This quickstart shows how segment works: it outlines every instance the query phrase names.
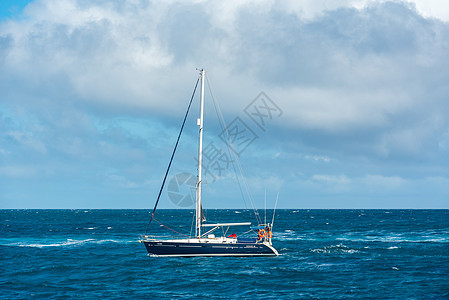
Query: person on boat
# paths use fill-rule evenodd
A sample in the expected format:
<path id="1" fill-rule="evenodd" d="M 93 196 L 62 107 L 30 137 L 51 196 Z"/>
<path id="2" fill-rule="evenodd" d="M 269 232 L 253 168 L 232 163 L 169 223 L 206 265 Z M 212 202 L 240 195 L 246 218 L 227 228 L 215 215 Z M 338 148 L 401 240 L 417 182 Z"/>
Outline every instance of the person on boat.
<path id="1" fill-rule="evenodd" d="M 263 238 L 270 239 L 272 236 L 271 228 L 267 225 L 265 228 L 259 231 L 259 240 Z"/>

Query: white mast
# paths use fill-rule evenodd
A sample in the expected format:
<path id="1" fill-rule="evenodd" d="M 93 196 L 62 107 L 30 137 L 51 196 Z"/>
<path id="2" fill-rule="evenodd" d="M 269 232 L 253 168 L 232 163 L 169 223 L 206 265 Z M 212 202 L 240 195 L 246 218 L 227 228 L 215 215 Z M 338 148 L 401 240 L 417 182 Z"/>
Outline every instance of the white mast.
<path id="1" fill-rule="evenodd" d="M 197 121 L 197 125 L 199 126 L 199 141 L 198 164 L 198 178 L 196 194 L 196 236 L 199 237 L 201 236 L 202 210 L 201 202 L 202 188 L 202 156 L 203 148 L 202 150 L 203 127 L 203 119 L 204 97 L 204 81 L 205 73 L 204 69 L 200 69 L 201 79 L 201 90 L 200 113 L 200 117 Z"/>

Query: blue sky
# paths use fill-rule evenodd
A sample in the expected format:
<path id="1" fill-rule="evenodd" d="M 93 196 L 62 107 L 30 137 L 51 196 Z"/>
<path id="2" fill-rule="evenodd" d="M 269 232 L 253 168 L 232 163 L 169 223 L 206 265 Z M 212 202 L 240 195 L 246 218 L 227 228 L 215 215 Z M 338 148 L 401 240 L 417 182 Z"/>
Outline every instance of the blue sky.
<path id="1" fill-rule="evenodd" d="M 196 67 L 205 67 L 228 125 L 238 117 L 253 133 L 255 138 L 239 156 L 257 207 L 263 208 L 265 190 L 269 207 L 273 205 L 279 191 L 279 208 L 449 208 L 449 10 L 443 1 L 217 1 L 147 1 L 59 0 L 3 1 L 0 9 L 0 208 L 149 208 L 154 204 L 184 113 L 198 74 Z M 218 174 L 210 173 L 204 189 L 208 208 L 241 208 L 249 205 L 248 199 L 243 201 L 230 164 Z M 181 173 L 195 174 L 198 106 L 195 102 L 168 180 Z M 214 107 L 207 93 L 205 145 L 213 144 L 227 158 L 226 144 L 222 141 Z M 262 103 L 256 98 L 262 91 L 278 108 L 261 128 L 245 112 Z M 175 200 L 164 191 L 160 208 L 176 208 Z M 190 187 L 184 184 L 178 194 L 188 195 Z"/>
<path id="2" fill-rule="evenodd" d="M 19 16 L 21 16 L 22 10 L 32 1 L 28 0 L 2 0 L 0 3 L 0 16 L 2 19 L 5 18 L 15 18 Z"/>

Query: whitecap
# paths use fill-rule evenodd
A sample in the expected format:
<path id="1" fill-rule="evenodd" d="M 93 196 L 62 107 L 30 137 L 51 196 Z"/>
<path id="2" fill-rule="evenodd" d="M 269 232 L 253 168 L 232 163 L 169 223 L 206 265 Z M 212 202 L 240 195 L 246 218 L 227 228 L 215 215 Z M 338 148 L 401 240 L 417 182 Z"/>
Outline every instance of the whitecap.
<path id="1" fill-rule="evenodd" d="M 250 270 L 246 269 L 248 270 L 242 270 L 244 271 L 237 272 L 237 274 L 254 275 L 264 275 L 269 274 L 269 273 L 261 269 L 248 269 Z"/>
<path id="2" fill-rule="evenodd" d="M 46 248 L 44 247 L 58 247 L 71 246 L 75 246 L 94 241 L 93 239 L 77 240 L 67 239 L 66 241 L 47 244 L 41 243 L 32 243 L 28 244 L 24 243 L 17 243 L 16 246 L 23 247 Z"/>
<path id="3" fill-rule="evenodd" d="M 382 234 L 374 232 L 361 232 L 359 233 L 355 233 L 343 235 L 335 238 L 336 240 L 341 241 L 369 242 L 406 243 L 422 243 L 426 242 L 441 243 L 449 243 L 449 236 L 440 234 L 435 234 L 423 235 L 423 232 L 410 232 L 406 234 L 391 233 L 387 234 Z"/>
<path id="4" fill-rule="evenodd" d="M 109 239 L 105 239 L 107 240 L 97 240 L 93 243 L 99 244 L 108 243 L 132 243 L 137 241 L 131 240 L 125 240 L 125 241 Z"/>
<path id="5" fill-rule="evenodd" d="M 336 245 L 326 246 L 322 248 L 312 249 L 309 251 L 316 253 L 322 253 L 326 254 L 333 253 L 350 253 L 348 254 L 358 253 L 359 251 L 360 250 L 352 249 L 342 244 L 340 244 Z"/>
<path id="6" fill-rule="evenodd" d="M 359 251 L 354 249 L 350 249 L 348 250 L 343 250 L 343 252 L 350 253 L 350 254 L 354 253 L 358 253 Z"/>
<path id="7" fill-rule="evenodd" d="M 7 244 L 8 246 L 29 247 L 35 248 L 58 247 L 65 247 L 74 246 L 72 247 L 82 246 L 86 244 L 91 244 L 114 243 L 132 243 L 137 241 L 129 240 L 116 240 L 110 239 L 100 240 L 90 239 L 78 240 L 68 239 L 65 241 L 61 242 L 47 243 L 49 244 L 43 243 L 24 243 L 22 242 Z"/>

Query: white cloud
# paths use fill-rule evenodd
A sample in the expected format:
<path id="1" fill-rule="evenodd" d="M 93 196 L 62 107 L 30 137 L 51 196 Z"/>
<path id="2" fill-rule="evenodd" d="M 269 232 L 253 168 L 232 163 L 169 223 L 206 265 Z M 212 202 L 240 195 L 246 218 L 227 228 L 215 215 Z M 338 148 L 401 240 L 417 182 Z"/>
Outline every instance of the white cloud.
<path id="1" fill-rule="evenodd" d="M 47 149 L 45 144 L 41 141 L 35 138 L 32 133 L 29 132 L 17 131 L 6 132 L 6 137 L 10 137 L 16 141 L 22 146 L 24 150 L 32 150 L 37 152 L 41 154 L 45 154 L 47 153 Z"/>
<path id="2" fill-rule="evenodd" d="M 259 192 L 264 190 L 273 191 L 279 191 L 282 187 L 284 184 L 284 180 L 278 176 L 270 175 L 267 177 L 263 177 L 263 176 L 247 178 L 250 187 L 255 191 L 259 191 Z"/>
<path id="3" fill-rule="evenodd" d="M 398 0 L 322 0 L 306 0 L 300 1 L 291 0 L 287 1 L 279 1 L 279 5 L 285 9 L 287 9 L 307 19 L 313 19 L 317 17 L 322 16 L 324 12 L 342 8 L 353 8 L 362 9 L 374 4 L 385 2 L 402 2 Z M 449 21 L 449 7 L 446 0 L 406 0 L 405 2 L 415 6 L 419 13 L 426 17 L 436 18 L 445 21 Z"/>
<path id="4" fill-rule="evenodd" d="M 441 137 L 439 142 L 438 143 L 438 147 L 443 151 L 448 151 L 449 149 L 449 128 Z"/>
<path id="5" fill-rule="evenodd" d="M 326 163 L 331 161 L 331 159 L 330 158 L 326 156 L 314 155 L 307 155 L 304 157 L 308 160 L 319 161 L 327 162 Z"/>
<path id="6" fill-rule="evenodd" d="M 26 10 L 28 18 L 23 21 L 9 21 L 0 27 L 0 35 L 12 38 L 4 68 L 19 80 L 30 81 L 44 89 L 65 84 L 82 100 L 104 106 L 130 109 L 144 109 L 166 114 L 178 113 L 190 89 L 191 81 L 187 80 L 197 66 L 205 65 L 211 68 L 211 77 L 220 81 L 214 83 L 221 95 L 226 97 L 232 106 L 241 103 L 240 99 L 252 99 L 261 85 L 269 85 L 272 77 L 276 75 L 275 84 L 282 84 L 269 94 L 278 99 L 288 112 L 285 116 L 283 125 L 339 130 L 357 126 L 388 126 L 388 117 L 417 105 L 414 95 L 429 87 L 420 80 L 420 73 L 429 71 L 415 65 L 418 57 L 431 68 L 437 66 L 446 56 L 448 48 L 443 48 L 435 26 L 414 18 L 404 24 L 395 14 L 407 13 L 405 8 L 398 4 L 396 12 L 384 14 L 391 8 L 379 6 L 378 1 L 310 1 L 281 4 L 271 1 L 256 4 L 252 1 L 227 3 L 173 2 L 147 4 L 133 1 L 116 3 L 42 0 L 30 4 Z M 292 11 L 310 11 L 315 17 L 307 21 L 287 15 Z M 357 7 L 360 11 L 351 11 L 342 16 L 333 10 L 340 7 Z M 407 82 L 415 83 L 413 90 L 409 90 Z M 232 87 L 240 91 L 240 96 L 233 92 Z M 240 108 L 224 108 L 233 112 Z M 328 15 L 318 14 L 325 11 Z"/>
<path id="7" fill-rule="evenodd" d="M 365 184 L 365 185 L 378 190 L 393 189 L 398 189 L 402 187 L 406 184 L 407 184 L 407 180 L 399 176 L 386 176 L 375 174 L 367 174 L 362 180 Z"/>
<path id="8" fill-rule="evenodd" d="M 109 179 L 130 188 L 145 171 L 126 167 L 149 164 L 150 156 L 157 157 L 151 166 L 159 163 L 159 154 L 168 152 L 167 140 L 183 114 L 197 75 L 196 67 L 205 67 L 226 116 L 241 116 L 244 108 L 263 89 L 285 113 L 273 123 L 273 131 L 258 135 L 266 140 L 257 155 L 278 153 L 271 162 L 279 172 L 296 173 L 300 162 L 302 174 L 310 174 L 308 184 L 336 191 L 338 186 L 353 190 L 356 182 L 403 187 L 399 179 L 411 176 L 403 165 L 412 165 L 417 177 L 446 176 L 449 119 L 448 84 L 449 73 L 448 10 L 445 1 L 372 1 L 368 0 L 324 1 L 189 1 L 146 2 L 142 1 L 120 1 L 36 0 L 26 8 L 24 17 L 0 22 L 0 109 L 6 108 L 10 112 L 0 121 L 1 154 L 9 166 L 33 165 L 33 161 L 52 162 L 52 170 L 59 163 L 79 170 L 78 162 L 95 161 L 92 168 L 103 168 L 113 163 L 118 172 Z M 276 189 L 287 186 L 282 173 L 252 183 L 257 187 L 272 186 Z M 348 165 L 359 174 L 359 179 L 340 175 L 326 175 L 316 170 L 316 161 L 328 162 L 329 174 L 351 174 Z M 376 174 L 374 163 L 398 177 L 380 174 L 362 179 L 361 174 Z M 7 167 L 2 174 L 26 174 L 19 168 Z M 142 124 L 122 121 L 127 119 L 150 119 Z M 321 153 L 304 157 L 299 162 L 297 153 Z M 425 169 L 414 163 L 424 160 Z M 214 114 L 211 104 L 207 109 Z"/>
<path id="9" fill-rule="evenodd" d="M 329 183 L 341 185 L 345 185 L 350 183 L 351 181 L 347 176 L 343 175 L 335 175 L 319 174 L 315 174 L 317 175 L 313 175 L 311 178 L 313 181 Z"/>
<path id="10" fill-rule="evenodd" d="M 127 179 L 123 176 L 117 174 L 109 173 L 105 173 L 104 176 L 109 184 L 116 187 L 127 189 L 135 189 L 141 187 L 142 187 L 142 185 Z"/>
<path id="11" fill-rule="evenodd" d="M 417 17 L 412 7 L 383 1 L 308 1 L 279 3 L 274 1 L 254 2 L 180 2 L 148 3 L 136 1 L 110 3 L 98 1 L 84 2 L 72 0 L 40 0 L 30 4 L 26 10 L 27 19 L 4 22 L 0 27 L 0 35 L 6 40 L 2 51 L 7 53 L 2 72 L 9 90 L 20 82 L 42 93 L 63 85 L 77 100 L 100 106 L 104 109 L 150 111 L 155 114 L 178 115 L 184 108 L 193 80 L 188 80 L 194 72 L 194 67 L 204 65 L 211 68 L 211 78 L 219 96 L 227 102 L 225 110 L 235 114 L 242 109 L 242 99 L 249 101 L 264 87 L 286 112 L 282 120 L 282 126 L 299 129 L 314 129 L 338 133 L 360 128 L 382 130 L 392 125 L 394 119 L 427 106 L 428 115 L 415 114 L 414 118 L 432 118 L 436 111 L 449 110 L 444 97 L 440 95 L 430 103 L 426 99 L 429 91 L 437 91 L 445 85 L 446 72 L 444 67 L 449 48 L 445 41 L 447 26 Z M 335 9 L 342 8 L 358 8 L 341 13 Z M 433 1 L 432 7 L 443 6 L 442 2 Z M 62 98 L 67 96 L 60 93 L 52 97 Z M 298 12 L 297 17 L 291 16 L 290 12 Z M 441 77 L 435 77 L 440 67 Z M 302 15 L 310 15 L 305 21 Z"/>
<path id="12" fill-rule="evenodd" d="M 19 178 L 21 179 L 34 177 L 40 173 L 37 167 L 35 166 L 22 165 L 18 165 L 10 166 L 12 165 L 8 166 L 4 166 L 0 167 L 0 176 L 2 176 L 8 178 Z"/>
<path id="13" fill-rule="evenodd" d="M 449 7 L 447 1 L 443 0 L 409 0 L 409 2 L 415 4 L 417 9 L 423 16 L 427 17 L 436 18 L 446 22 L 449 22 Z"/>
<path id="14" fill-rule="evenodd" d="M 60 1 L 42 0 L 30 4 L 26 10 L 27 18 L 22 21 L 9 21 L 0 27 L 0 35 L 11 37 L 13 42 L 7 53 L 4 68 L 21 79 L 36 82 L 44 88 L 53 87 L 54 83 L 68 84 L 78 96 L 90 102 L 98 102 L 108 105 L 147 107 L 159 107 L 161 102 L 155 100 L 147 101 L 161 85 L 161 81 L 157 82 L 155 76 L 171 63 L 172 57 L 160 43 L 157 30 L 165 6 L 142 7 L 131 2 L 108 4 L 92 2 L 83 2 L 67 0 Z M 164 82 L 165 87 L 170 83 Z"/>

